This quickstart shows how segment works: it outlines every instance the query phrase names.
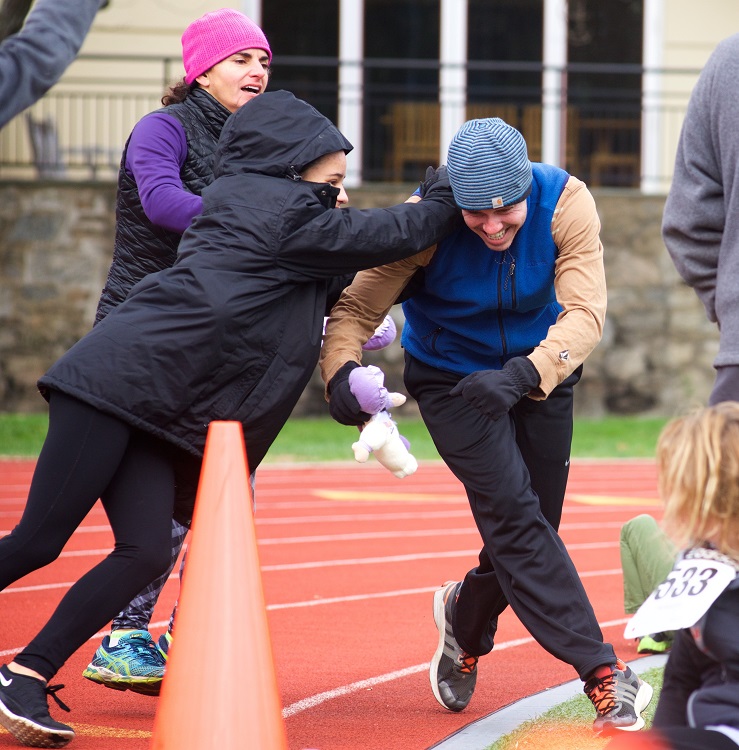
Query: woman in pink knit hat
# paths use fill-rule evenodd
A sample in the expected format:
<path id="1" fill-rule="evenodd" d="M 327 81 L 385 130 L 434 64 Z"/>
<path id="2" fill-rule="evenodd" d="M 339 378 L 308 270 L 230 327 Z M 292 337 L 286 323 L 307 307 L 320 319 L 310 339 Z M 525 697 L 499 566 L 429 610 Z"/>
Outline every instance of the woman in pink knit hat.
<path id="1" fill-rule="evenodd" d="M 212 164 L 217 142 L 226 119 L 243 105 L 266 90 L 272 53 L 264 31 L 238 10 L 224 8 L 206 14 L 192 22 L 181 35 L 185 76 L 164 95 L 163 107 L 146 115 L 136 124 L 124 148 L 118 177 L 117 218 L 113 258 L 97 309 L 96 323 L 127 297 L 132 287 L 147 275 L 173 265 L 182 234 L 202 208 L 201 191 L 213 181 Z M 111 636 L 105 638 L 83 674 L 89 679 L 107 687 L 157 695 L 163 678 L 168 639 L 163 635 L 157 648 L 148 630 L 154 606 L 181 550 L 190 520 L 179 515 L 172 524 L 171 567 L 132 600 L 128 607 L 113 620 Z M 195 479 L 189 486 L 183 479 L 180 493 L 195 493 Z"/>
<path id="2" fill-rule="evenodd" d="M 127 297 L 132 287 L 145 276 L 173 265 L 182 233 L 202 208 L 201 191 L 212 182 L 212 159 L 222 127 L 232 113 L 266 90 L 272 53 L 264 31 L 236 9 L 224 8 L 204 15 L 191 23 L 182 34 L 184 77 L 161 99 L 164 107 L 143 117 L 134 128 L 124 149 L 118 183 L 116 236 L 113 260 L 97 309 L 96 323 Z M 147 587 L 112 622 L 111 635 L 105 637 L 83 673 L 88 680 L 116 689 L 157 696 L 162 682 L 174 621 L 173 611 L 168 630 L 155 644 L 148 629 L 156 602 L 178 558 L 191 520 L 184 514 L 176 513 L 172 525 L 171 567 Z M 199 477 L 179 475 L 178 493 L 186 507 L 191 508 Z M 381 348 L 394 339 L 395 329 L 389 316 L 365 348 Z"/>

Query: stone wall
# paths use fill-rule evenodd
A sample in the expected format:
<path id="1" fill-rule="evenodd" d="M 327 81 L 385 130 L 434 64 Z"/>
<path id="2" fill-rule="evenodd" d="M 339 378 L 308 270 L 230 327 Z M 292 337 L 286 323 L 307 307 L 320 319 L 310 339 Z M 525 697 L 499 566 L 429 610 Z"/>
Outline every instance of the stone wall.
<path id="1" fill-rule="evenodd" d="M 692 291 L 679 280 L 661 242 L 660 227 L 664 196 L 642 196 L 637 192 L 594 190 L 602 221 L 609 294 L 608 316 L 603 341 L 589 359 L 576 398 L 578 416 L 600 416 L 606 414 L 636 414 L 670 416 L 706 400 L 713 380 L 712 362 L 717 350 L 717 335 Z M 111 257 L 114 228 L 115 185 L 106 183 L 0 183 L 0 411 L 42 411 L 46 405 L 36 391 L 35 382 L 45 369 L 89 329 Z M 360 207 L 386 206 L 404 200 L 413 186 L 374 186 L 350 191 L 352 205 Z M 386 370 L 388 386 L 402 391 L 402 352 L 397 342 L 387 350 L 368 354 L 365 362 L 379 364 Z M 302 415 L 326 414 L 322 383 L 316 372 L 294 413 Z M 403 312 L 397 305 L 392 312 L 400 330 Z M 403 407 L 403 414 L 413 413 L 413 403 Z"/>

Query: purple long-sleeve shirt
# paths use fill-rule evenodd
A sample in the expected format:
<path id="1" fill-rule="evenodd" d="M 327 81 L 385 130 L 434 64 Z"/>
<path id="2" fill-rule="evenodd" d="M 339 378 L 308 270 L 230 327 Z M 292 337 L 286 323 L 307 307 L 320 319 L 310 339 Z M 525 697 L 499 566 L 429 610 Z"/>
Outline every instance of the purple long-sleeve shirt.
<path id="1" fill-rule="evenodd" d="M 180 172 L 187 156 L 187 141 L 183 126 L 175 117 L 159 112 L 154 112 L 143 117 L 136 125 L 131 133 L 126 157 L 125 168 L 136 180 L 143 209 L 148 217 L 154 224 L 182 234 L 190 224 L 193 217 L 201 212 L 202 198 L 186 190 L 183 186 Z"/>

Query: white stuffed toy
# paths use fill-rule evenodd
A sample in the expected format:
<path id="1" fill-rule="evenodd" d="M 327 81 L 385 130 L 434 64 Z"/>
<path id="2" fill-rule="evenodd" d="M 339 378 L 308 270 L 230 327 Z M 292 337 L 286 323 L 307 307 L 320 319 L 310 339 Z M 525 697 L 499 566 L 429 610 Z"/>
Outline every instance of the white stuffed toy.
<path id="1" fill-rule="evenodd" d="M 370 453 L 374 453 L 377 460 L 398 478 L 403 478 L 414 473 L 418 466 L 416 459 L 409 451 L 408 441 L 400 435 L 397 425 L 392 419 L 388 409 L 404 404 L 407 398 L 399 393 L 390 393 L 384 386 L 384 374 L 377 366 L 371 366 L 354 368 L 349 375 L 350 390 L 357 399 L 362 410 L 372 415 L 371 419 L 362 427 L 359 440 L 351 445 L 357 462 L 363 463 L 368 460 Z"/>

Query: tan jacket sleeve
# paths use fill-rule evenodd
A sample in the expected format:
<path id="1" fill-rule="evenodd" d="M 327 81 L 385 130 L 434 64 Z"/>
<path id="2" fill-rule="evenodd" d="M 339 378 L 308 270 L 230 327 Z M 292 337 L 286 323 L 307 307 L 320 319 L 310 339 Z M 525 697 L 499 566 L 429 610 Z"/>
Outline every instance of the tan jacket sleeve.
<path id="1" fill-rule="evenodd" d="M 601 339 L 606 309 L 606 287 L 599 219 L 593 198 L 584 183 L 576 178 L 570 177 L 557 204 L 552 222 L 552 235 L 558 248 L 558 257 L 555 263 L 555 294 L 563 310 L 545 338 L 529 356 L 541 377 L 540 386 L 528 396 L 541 401 L 581 364 Z M 408 259 L 359 273 L 332 310 L 328 322 L 320 359 L 321 376 L 326 384 L 344 363 L 350 361 L 362 363 L 362 345 L 368 340 L 416 271 L 429 263 L 436 250 L 435 246 Z"/>
<path id="2" fill-rule="evenodd" d="M 362 364 L 362 345 L 367 342 L 417 270 L 429 263 L 436 249 L 435 245 L 425 251 L 400 261 L 360 272 L 355 277 L 351 285 L 344 290 L 339 300 L 332 309 L 326 327 L 319 363 L 323 380 L 327 384 L 342 365 L 350 360 Z"/>
<path id="3" fill-rule="evenodd" d="M 554 325 L 550 327 L 546 337 L 529 356 L 541 377 L 540 386 L 528 396 L 541 401 L 580 365 L 601 340 L 605 318 L 607 297 L 602 244 L 600 238 L 600 222 L 593 197 L 583 182 L 574 177 L 570 177 L 557 204 L 552 222 L 552 236 L 558 248 L 554 282 L 556 296 L 563 309 Z"/>

